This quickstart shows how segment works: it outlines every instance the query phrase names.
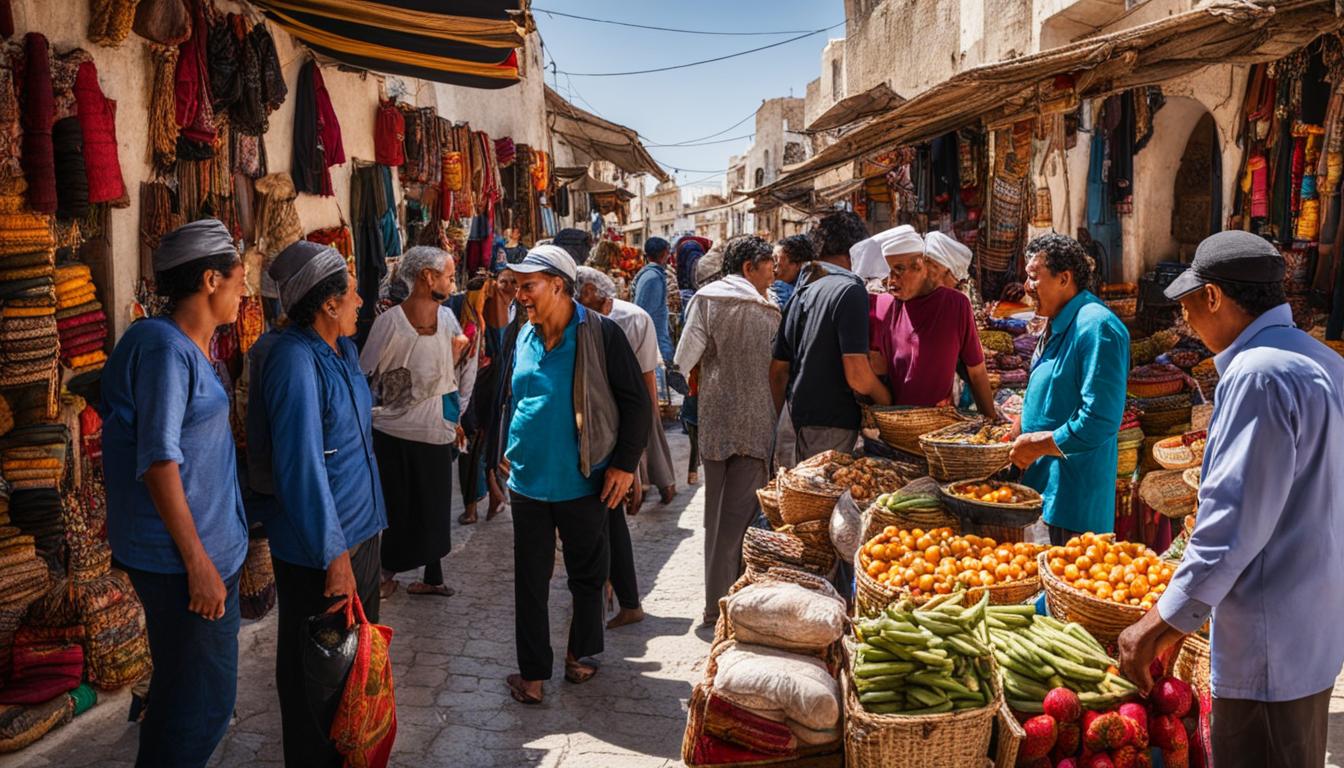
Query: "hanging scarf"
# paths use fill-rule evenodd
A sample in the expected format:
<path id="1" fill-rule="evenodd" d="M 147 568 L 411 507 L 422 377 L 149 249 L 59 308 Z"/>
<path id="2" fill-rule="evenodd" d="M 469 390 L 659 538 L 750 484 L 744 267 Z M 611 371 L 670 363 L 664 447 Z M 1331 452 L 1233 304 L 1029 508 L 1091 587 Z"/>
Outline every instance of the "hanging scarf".
<path id="1" fill-rule="evenodd" d="M 166 173 L 176 162 L 176 151 L 179 128 L 175 114 L 175 75 L 178 58 L 178 47 L 147 43 L 154 65 L 154 75 L 149 108 L 149 128 L 148 133 L 150 152 L 157 170 Z"/>
<path id="2" fill-rule="evenodd" d="M 233 26 L 229 18 L 222 15 L 216 15 L 211 20 L 207 34 L 207 44 L 208 80 L 212 101 L 212 107 L 215 113 L 222 113 L 229 109 L 242 95 L 242 84 L 240 76 L 241 47 L 233 32 Z"/>
<path id="3" fill-rule="evenodd" d="M 205 19 L 203 3 L 198 0 L 191 5 L 192 18 L 192 34 L 180 49 L 174 84 L 175 108 L 175 120 L 183 136 L 194 142 L 209 143 L 215 139 L 214 120 L 206 58 L 209 29 Z"/>
<path id="4" fill-rule="evenodd" d="M 293 129 L 293 161 L 292 174 L 296 191 L 329 196 L 334 194 L 328 167 L 345 161 L 338 123 L 317 64 L 311 58 L 301 67 L 298 80 Z"/>
<path id="5" fill-rule="evenodd" d="M 21 160 L 28 186 L 27 197 L 30 206 L 37 212 L 54 214 L 57 204 L 56 182 L 51 131 L 54 121 L 54 98 L 52 84 L 48 40 L 40 33 L 30 32 L 25 37 L 25 57 L 23 70 L 22 109 L 20 120 L 24 131 L 23 135 Z"/>
<path id="6" fill-rule="evenodd" d="M 84 165 L 87 173 L 88 201 L 93 204 L 123 200 L 127 194 L 119 162 L 115 120 L 116 102 L 105 97 L 100 89 L 96 67 L 92 60 L 80 64 L 74 87 L 78 118 L 82 129 Z"/>

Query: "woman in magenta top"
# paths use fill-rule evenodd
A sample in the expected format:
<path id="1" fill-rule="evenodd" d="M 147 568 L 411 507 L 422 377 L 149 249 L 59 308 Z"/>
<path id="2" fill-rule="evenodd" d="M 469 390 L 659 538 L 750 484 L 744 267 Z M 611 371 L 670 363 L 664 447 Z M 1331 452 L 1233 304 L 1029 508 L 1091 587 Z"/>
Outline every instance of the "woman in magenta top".
<path id="1" fill-rule="evenodd" d="M 912 250 L 913 242 L 896 230 L 876 236 L 883 244 L 883 254 L 890 268 L 889 284 L 895 299 L 881 319 L 875 344 L 874 367 L 889 381 L 894 404 L 927 407 L 949 404 L 958 361 L 968 368 L 973 398 L 981 414 L 993 419 L 996 413 L 986 365 L 969 299 L 962 293 L 942 286 L 930 269 L 922 249 Z"/>

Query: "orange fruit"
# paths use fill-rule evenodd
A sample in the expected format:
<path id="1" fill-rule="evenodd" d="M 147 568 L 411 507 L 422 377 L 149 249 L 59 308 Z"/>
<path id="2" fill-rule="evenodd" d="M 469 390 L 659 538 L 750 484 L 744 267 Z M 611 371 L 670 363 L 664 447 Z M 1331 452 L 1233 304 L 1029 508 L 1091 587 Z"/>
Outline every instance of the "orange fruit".
<path id="1" fill-rule="evenodd" d="M 933 575 L 925 574 L 918 579 L 918 588 L 922 591 L 927 592 L 932 591 L 935 583 L 935 579 Z"/>
<path id="2" fill-rule="evenodd" d="M 1024 572 L 1029 576 L 1035 576 L 1038 572 L 1038 563 L 1034 560 L 1029 560 L 1023 567 Z"/>
<path id="3" fill-rule="evenodd" d="M 1095 562 L 1095 558 L 1085 555 L 1077 559 L 1076 564 L 1079 569 L 1085 571 L 1089 570 Z"/>

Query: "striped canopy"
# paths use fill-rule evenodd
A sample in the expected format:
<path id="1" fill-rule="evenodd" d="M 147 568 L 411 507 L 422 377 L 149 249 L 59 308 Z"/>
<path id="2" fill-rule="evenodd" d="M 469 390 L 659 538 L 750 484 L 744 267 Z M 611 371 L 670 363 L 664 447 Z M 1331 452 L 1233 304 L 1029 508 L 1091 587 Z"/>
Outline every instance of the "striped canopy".
<path id="1" fill-rule="evenodd" d="M 351 66 L 461 86 L 490 89 L 507 87 L 519 81 L 518 53 L 532 27 L 527 0 L 390 0 L 252 0 L 269 19 L 319 53 Z"/>

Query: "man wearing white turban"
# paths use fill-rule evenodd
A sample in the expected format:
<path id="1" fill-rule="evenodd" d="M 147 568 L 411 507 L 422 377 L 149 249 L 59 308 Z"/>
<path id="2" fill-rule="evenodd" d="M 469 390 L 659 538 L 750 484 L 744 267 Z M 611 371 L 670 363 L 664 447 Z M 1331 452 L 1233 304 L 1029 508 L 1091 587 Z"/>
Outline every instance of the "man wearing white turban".
<path id="1" fill-rule="evenodd" d="M 924 252 L 928 260 L 927 265 L 934 280 L 937 284 L 954 289 L 969 278 L 969 266 L 973 255 L 969 248 L 952 237 L 940 231 L 932 231 L 924 237 L 925 247 Z"/>
<path id="2" fill-rule="evenodd" d="M 944 242 L 945 236 L 935 231 L 923 240 L 915 233 L 898 228 L 883 234 L 883 253 L 890 268 L 889 283 L 895 300 L 876 322 L 874 368 L 887 377 L 895 405 L 930 407 L 949 402 L 958 363 L 965 364 L 978 411 L 992 419 L 996 413 L 985 362 L 969 298 L 944 284 L 944 270 L 954 277 L 960 256 L 955 247 L 961 244 Z M 925 255 L 930 240 L 937 257 Z"/>

